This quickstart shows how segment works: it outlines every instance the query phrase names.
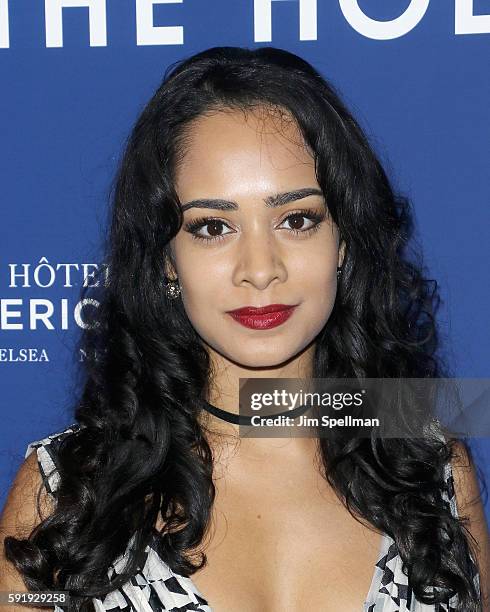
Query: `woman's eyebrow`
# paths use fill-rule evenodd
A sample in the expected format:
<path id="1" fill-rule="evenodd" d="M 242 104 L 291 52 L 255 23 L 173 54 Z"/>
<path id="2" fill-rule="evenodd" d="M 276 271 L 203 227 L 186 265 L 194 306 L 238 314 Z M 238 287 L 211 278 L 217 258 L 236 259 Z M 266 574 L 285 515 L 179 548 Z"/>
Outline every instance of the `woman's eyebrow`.
<path id="1" fill-rule="evenodd" d="M 323 197 L 323 192 L 317 188 L 304 188 L 296 190 L 280 193 L 264 198 L 264 202 L 267 207 L 273 208 L 281 206 L 293 201 L 299 200 L 312 195 L 318 195 Z M 224 211 L 235 211 L 239 209 L 239 206 L 236 202 L 222 199 L 195 199 L 181 206 L 182 213 L 193 207 L 200 208 L 214 209 Z"/>

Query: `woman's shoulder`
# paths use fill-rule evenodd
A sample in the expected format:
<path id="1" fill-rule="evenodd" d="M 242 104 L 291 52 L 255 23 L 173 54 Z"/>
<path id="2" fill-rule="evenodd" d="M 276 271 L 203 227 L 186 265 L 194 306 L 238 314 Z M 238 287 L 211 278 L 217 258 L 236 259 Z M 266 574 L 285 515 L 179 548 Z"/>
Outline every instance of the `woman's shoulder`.
<path id="1" fill-rule="evenodd" d="M 471 451 L 464 439 L 452 437 L 450 432 L 445 429 L 438 419 L 433 419 L 429 424 L 430 433 L 445 443 L 451 442 L 451 457 L 444 465 L 444 486 L 442 490 L 442 498 L 449 503 L 451 514 L 458 519 L 462 519 L 468 526 L 470 532 L 482 548 L 478 549 L 480 558 L 476 559 L 475 550 L 471 546 L 470 557 L 473 574 L 473 581 L 477 591 L 480 591 L 481 585 L 486 583 L 490 554 L 489 541 L 481 496 L 480 486 L 477 479 L 476 465 L 473 460 Z M 484 575 L 480 576 L 480 567 L 484 568 Z M 471 503 L 467 503 L 471 498 Z"/>
<path id="2" fill-rule="evenodd" d="M 121 587 L 110 592 L 103 598 L 93 598 L 94 608 L 102 612 L 117 609 L 125 609 L 132 612 L 143 609 L 150 609 L 150 605 L 155 605 L 157 609 L 172 609 L 185 611 L 198 610 L 202 612 L 212 612 L 190 578 L 174 572 L 158 553 L 154 535 L 145 548 L 139 570 Z M 78 423 L 29 443 L 26 450 L 25 459 L 17 475 L 16 481 L 0 523 L 0 534 L 26 537 L 39 522 L 35 501 L 42 480 L 47 491 L 53 493 L 58 486 L 60 478 L 58 470 L 58 451 L 62 442 L 84 427 Z M 0 588 L 4 590 L 26 590 L 22 579 L 0 551 Z M 124 570 L 129 555 L 134 544 L 134 535 L 127 544 L 126 551 L 115 559 L 109 566 L 107 572 L 110 579 Z M 42 515 L 46 516 L 53 510 L 54 504 L 52 496 L 47 496 L 46 504 L 42 508 Z M 54 612 L 64 612 L 64 608 L 56 606 Z"/>
<path id="3" fill-rule="evenodd" d="M 24 582 L 11 562 L 7 560 L 6 552 L 4 545 L 6 538 L 11 537 L 24 539 L 28 537 L 41 521 L 50 515 L 55 507 L 55 503 L 53 493 L 57 486 L 58 472 L 56 465 L 56 452 L 55 447 L 62 439 L 76 430 L 76 426 L 72 426 L 30 443 L 27 448 L 24 460 L 21 464 L 16 474 L 7 496 L 0 519 L 0 589 L 7 590 L 25 590 Z"/>

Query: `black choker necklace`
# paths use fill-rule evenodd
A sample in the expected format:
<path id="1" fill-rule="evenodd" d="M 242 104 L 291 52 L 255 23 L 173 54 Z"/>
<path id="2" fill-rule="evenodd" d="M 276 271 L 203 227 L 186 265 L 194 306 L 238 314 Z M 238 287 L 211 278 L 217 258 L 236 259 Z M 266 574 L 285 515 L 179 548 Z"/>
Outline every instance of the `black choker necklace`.
<path id="1" fill-rule="evenodd" d="M 255 415 L 245 415 L 233 413 L 219 408 L 211 404 L 205 400 L 203 400 L 203 408 L 215 416 L 233 424 L 252 426 L 252 416 L 257 416 Z M 310 406 L 306 405 L 302 405 L 292 410 L 287 410 L 283 412 L 270 415 L 257 415 L 265 418 L 272 418 L 280 416 L 287 416 L 294 418 L 306 412 Z"/>

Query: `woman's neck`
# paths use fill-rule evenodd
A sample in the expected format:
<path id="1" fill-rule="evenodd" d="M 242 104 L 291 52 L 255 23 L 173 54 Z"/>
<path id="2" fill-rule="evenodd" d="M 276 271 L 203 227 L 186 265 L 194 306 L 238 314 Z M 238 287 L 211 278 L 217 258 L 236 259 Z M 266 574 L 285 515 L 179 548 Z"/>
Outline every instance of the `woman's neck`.
<path id="1" fill-rule="evenodd" d="M 314 345 L 311 346 L 294 359 L 273 368 L 246 368 L 232 362 L 210 349 L 212 379 L 208 388 L 206 399 L 211 405 L 235 415 L 239 415 L 239 398 L 240 388 L 249 380 L 255 378 L 302 379 L 310 379 L 312 374 Z M 296 453 L 303 454 L 305 450 L 310 451 L 315 444 L 315 440 L 306 438 L 263 438 L 246 436 L 246 428 L 240 429 L 239 425 L 227 421 L 203 409 L 199 417 L 202 426 L 208 434 L 208 440 L 213 447 L 222 446 L 225 439 L 227 443 L 235 441 L 240 443 L 240 452 L 249 452 L 256 456 L 267 454 L 269 457 L 276 452 L 282 456 Z M 286 382 L 280 386 L 287 390 L 289 384 Z M 280 412 L 272 408 L 269 412 Z"/>

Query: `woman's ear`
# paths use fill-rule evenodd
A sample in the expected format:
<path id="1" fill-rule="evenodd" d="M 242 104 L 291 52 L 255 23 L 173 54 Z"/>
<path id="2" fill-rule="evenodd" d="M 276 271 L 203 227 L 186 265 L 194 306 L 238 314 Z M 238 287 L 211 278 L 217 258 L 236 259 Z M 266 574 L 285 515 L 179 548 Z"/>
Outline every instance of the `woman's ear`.
<path id="1" fill-rule="evenodd" d="M 164 254 L 164 273 L 167 279 L 172 280 L 176 280 L 178 275 L 177 275 L 175 267 L 173 260 L 172 254 Z"/>
<path id="2" fill-rule="evenodd" d="M 342 267 L 342 265 L 344 260 L 346 248 L 346 244 L 344 240 L 341 240 L 341 242 L 339 248 L 339 252 L 338 267 Z"/>

